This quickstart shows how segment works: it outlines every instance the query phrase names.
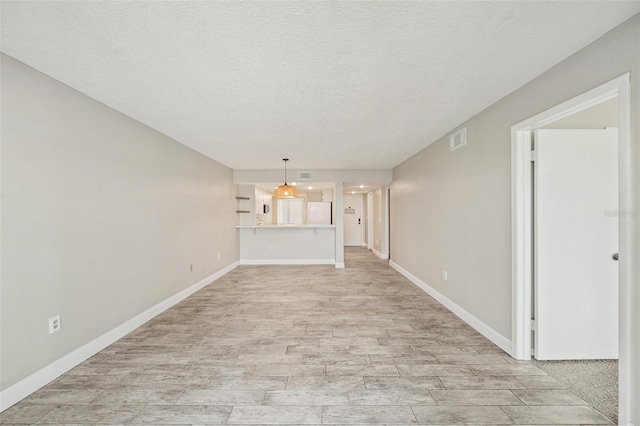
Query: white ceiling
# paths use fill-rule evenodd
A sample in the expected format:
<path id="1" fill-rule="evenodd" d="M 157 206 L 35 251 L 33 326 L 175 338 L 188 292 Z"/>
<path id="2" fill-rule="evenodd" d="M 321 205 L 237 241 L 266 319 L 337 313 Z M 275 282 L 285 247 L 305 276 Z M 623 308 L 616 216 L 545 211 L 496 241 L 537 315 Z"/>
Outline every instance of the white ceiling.
<path id="1" fill-rule="evenodd" d="M 139 1 L 1 2 L 1 49 L 5 53 L 235 169 L 276 169 L 282 167 L 282 157 L 289 157 L 292 169 L 386 169 L 397 165 L 455 127 L 640 11 L 639 1 L 427 1 L 311 1 L 241 2 L 187 1 L 165 2 Z"/>

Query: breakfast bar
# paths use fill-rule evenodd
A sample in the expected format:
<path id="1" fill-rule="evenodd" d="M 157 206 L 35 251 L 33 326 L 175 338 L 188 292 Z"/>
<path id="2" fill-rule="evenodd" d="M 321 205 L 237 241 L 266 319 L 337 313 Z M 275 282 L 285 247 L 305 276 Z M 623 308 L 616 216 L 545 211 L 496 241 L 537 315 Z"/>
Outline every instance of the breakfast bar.
<path id="1" fill-rule="evenodd" d="M 335 238 L 336 225 L 270 225 L 252 226 L 240 225 L 236 227 L 239 233 L 241 263 L 249 265 L 286 264 L 336 264 L 335 249 L 336 245 Z"/>

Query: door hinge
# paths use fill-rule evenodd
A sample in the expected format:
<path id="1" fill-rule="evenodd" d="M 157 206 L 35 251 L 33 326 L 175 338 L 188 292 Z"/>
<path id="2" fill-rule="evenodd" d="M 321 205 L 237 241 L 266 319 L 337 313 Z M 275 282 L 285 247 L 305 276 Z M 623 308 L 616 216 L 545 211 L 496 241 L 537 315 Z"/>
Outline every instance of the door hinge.
<path id="1" fill-rule="evenodd" d="M 531 161 L 533 162 L 537 161 L 537 151 L 533 150 L 532 150 L 530 154 L 531 154 L 530 157 Z"/>
<path id="2" fill-rule="evenodd" d="M 532 331 L 536 331 L 536 322 L 535 320 L 531 320 L 530 325 L 531 325 L 531 329 Z"/>

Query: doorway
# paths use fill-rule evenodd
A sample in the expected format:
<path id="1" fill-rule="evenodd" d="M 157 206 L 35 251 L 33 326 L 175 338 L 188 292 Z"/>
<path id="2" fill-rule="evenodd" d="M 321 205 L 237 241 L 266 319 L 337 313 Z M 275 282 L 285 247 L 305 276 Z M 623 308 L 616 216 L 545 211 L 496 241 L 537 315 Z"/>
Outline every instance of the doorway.
<path id="1" fill-rule="evenodd" d="M 512 357 L 522 360 L 531 359 L 532 347 L 532 328 L 536 326 L 532 321 L 532 291 L 535 270 L 533 242 L 534 234 L 533 201 L 532 187 L 533 179 L 531 144 L 533 133 L 540 128 L 612 99 L 617 99 L 619 118 L 618 143 L 618 178 L 619 190 L 618 211 L 626 211 L 630 209 L 632 182 L 631 184 L 630 93 L 630 82 L 629 73 L 553 108 L 517 124 L 512 127 L 512 299 Z M 630 274 L 632 248 L 628 221 L 621 218 L 618 229 L 620 261 L 618 265 L 619 272 L 618 289 L 618 316 L 619 338 L 618 342 L 619 362 L 619 420 L 621 424 L 627 423 L 630 416 L 630 341 L 629 330 L 631 311 L 629 294 L 631 285 L 629 278 Z"/>
<path id="2" fill-rule="evenodd" d="M 364 236 L 363 231 L 362 217 L 363 209 L 363 198 L 362 194 L 349 194 L 344 196 L 344 246 L 363 246 L 363 240 Z"/>

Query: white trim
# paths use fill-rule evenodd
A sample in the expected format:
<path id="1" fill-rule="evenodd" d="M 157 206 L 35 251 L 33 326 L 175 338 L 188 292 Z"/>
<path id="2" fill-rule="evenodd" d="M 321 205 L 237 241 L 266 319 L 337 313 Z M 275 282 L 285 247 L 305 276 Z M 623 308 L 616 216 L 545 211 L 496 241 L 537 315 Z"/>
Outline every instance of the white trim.
<path id="1" fill-rule="evenodd" d="M 630 217 L 626 216 L 619 218 L 619 252 L 621 256 L 619 263 L 619 360 L 618 364 L 619 384 L 619 424 L 631 424 L 631 410 L 632 338 L 632 295 L 633 263 L 638 260 L 640 248 L 633 246 L 632 237 L 634 231 Z M 632 160 L 631 117 L 631 88 L 630 75 L 627 74 L 619 79 L 618 97 L 619 127 L 619 209 L 626 211 L 631 211 L 633 203 L 634 177 Z"/>
<path id="2" fill-rule="evenodd" d="M 335 268 L 338 269 L 344 269 L 345 267 L 345 263 L 343 262 L 336 262 L 335 264 Z"/>
<path id="3" fill-rule="evenodd" d="M 389 265 L 407 278 L 415 285 L 427 293 L 472 327 L 507 353 L 511 351 L 511 340 L 501 334 L 464 309 L 405 269 L 390 259 Z"/>
<path id="4" fill-rule="evenodd" d="M 241 259 L 240 264 L 243 265 L 326 265 L 331 265 L 336 264 L 335 259 Z"/>
<path id="5" fill-rule="evenodd" d="M 343 182 L 336 182 L 335 185 L 334 201 L 335 207 L 334 213 L 335 223 L 335 260 L 337 265 L 342 264 L 344 268 L 344 199 Z"/>
<path id="6" fill-rule="evenodd" d="M 521 360 L 527 360 L 531 358 L 530 321 L 524 320 L 531 317 L 532 255 L 532 233 L 524 231 L 532 227 L 532 216 L 524 212 L 531 212 L 531 193 L 526 194 L 518 190 L 521 180 L 527 180 L 530 189 L 532 167 L 530 158 L 532 130 L 516 132 L 512 129 L 512 140 L 516 141 L 515 145 L 512 144 L 512 271 L 512 283 L 523 283 L 519 285 L 512 285 L 512 344 L 511 355 L 515 358 Z"/>
<path id="7" fill-rule="evenodd" d="M 365 236 L 364 218 L 365 206 L 365 194 L 356 194 L 359 195 L 360 201 L 360 231 L 361 245 L 359 246 L 366 247 Z"/>
<path id="8" fill-rule="evenodd" d="M 531 133 L 536 129 L 565 117 L 618 96 L 619 121 L 618 125 L 619 179 L 619 211 L 630 211 L 632 207 L 633 174 L 631 150 L 631 135 L 630 74 L 628 73 L 521 122 L 511 127 L 512 143 L 512 340 L 513 344 L 512 355 L 515 359 L 526 360 L 531 358 L 531 313 L 532 263 L 531 248 L 532 231 L 531 188 L 531 164 L 529 148 Z M 619 424 L 630 424 L 631 395 L 630 391 L 631 357 L 631 295 L 632 259 L 637 259 L 639 252 L 632 245 L 632 226 L 629 218 L 619 217 L 619 364 Z"/>
<path id="9" fill-rule="evenodd" d="M 389 258 L 388 253 L 382 253 L 377 250 L 374 248 L 372 248 L 372 251 L 375 255 L 381 259 L 387 259 Z"/>
<path id="10" fill-rule="evenodd" d="M 384 215 L 385 219 L 384 224 L 384 229 L 385 243 L 383 247 L 386 250 L 383 254 L 383 259 L 388 259 L 390 251 L 390 205 L 391 187 L 383 187 L 384 195 Z"/>
<path id="11" fill-rule="evenodd" d="M 237 261 L 223 269 L 205 278 L 199 282 L 159 303 L 131 319 L 48 365 L 15 384 L 0 392 L 0 413 L 52 381 L 126 335 L 148 321 L 239 266 L 241 262 Z"/>
<path id="12" fill-rule="evenodd" d="M 367 194 L 367 246 L 368 250 L 373 248 L 373 199 L 374 195 L 373 191 Z"/>

